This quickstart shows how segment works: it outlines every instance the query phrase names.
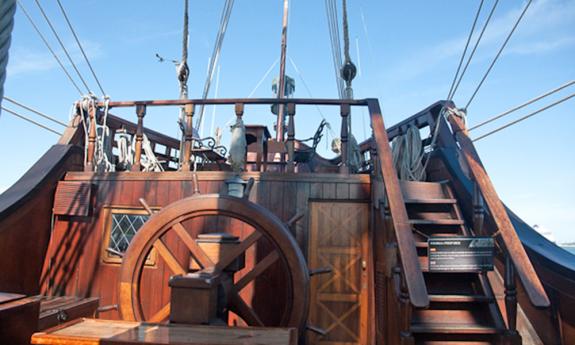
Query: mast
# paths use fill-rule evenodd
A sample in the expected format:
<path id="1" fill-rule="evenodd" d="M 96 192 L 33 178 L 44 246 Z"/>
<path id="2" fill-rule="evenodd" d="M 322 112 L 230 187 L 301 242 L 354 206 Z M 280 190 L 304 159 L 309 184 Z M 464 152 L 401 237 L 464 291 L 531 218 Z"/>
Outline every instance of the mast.
<path id="1" fill-rule="evenodd" d="M 279 84 L 278 91 L 278 99 L 283 99 L 285 95 L 285 73 L 286 61 L 287 39 L 288 12 L 289 6 L 289 0 L 284 0 L 283 20 L 282 25 L 281 53 L 280 64 Z M 284 104 L 280 103 L 278 107 L 277 123 L 276 134 L 276 139 L 278 142 L 283 141 L 284 137 L 284 124 L 285 120 L 284 109 L 285 108 Z"/>

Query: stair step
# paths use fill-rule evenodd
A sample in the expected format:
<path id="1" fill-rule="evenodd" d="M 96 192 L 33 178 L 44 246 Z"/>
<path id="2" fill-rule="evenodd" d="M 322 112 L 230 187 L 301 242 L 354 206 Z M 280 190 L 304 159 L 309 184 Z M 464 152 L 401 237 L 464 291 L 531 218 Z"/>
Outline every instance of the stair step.
<path id="1" fill-rule="evenodd" d="M 456 203 L 456 199 L 448 198 L 410 198 L 404 200 L 406 204 L 454 204 Z"/>
<path id="2" fill-rule="evenodd" d="M 464 303 L 471 303 L 490 302 L 494 300 L 491 297 L 482 295 L 446 295 L 434 294 L 429 296 L 431 302 L 440 302 L 445 303 L 443 302 Z"/>
<path id="3" fill-rule="evenodd" d="M 465 221 L 458 219 L 410 219 L 409 222 L 413 225 L 463 225 Z"/>
<path id="4" fill-rule="evenodd" d="M 412 324 L 410 328 L 412 333 L 419 333 L 452 334 L 496 334 L 501 333 L 496 327 L 473 324 L 446 324 L 444 323 L 440 324 L 426 323 L 424 324 Z"/>
<path id="5" fill-rule="evenodd" d="M 491 345 L 494 343 L 490 341 L 480 341 L 458 340 L 416 340 L 416 345 Z"/>

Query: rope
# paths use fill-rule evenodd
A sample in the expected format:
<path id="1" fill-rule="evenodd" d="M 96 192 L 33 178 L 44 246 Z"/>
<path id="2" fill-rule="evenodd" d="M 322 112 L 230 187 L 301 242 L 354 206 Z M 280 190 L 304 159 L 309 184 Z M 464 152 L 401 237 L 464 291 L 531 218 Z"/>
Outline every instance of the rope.
<path id="1" fill-rule="evenodd" d="M 106 94 L 91 64 L 75 31 L 72 25 L 60 0 L 57 0 L 58 5 L 71 31 L 80 50 L 98 86 L 104 97 Z"/>
<path id="2" fill-rule="evenodd" d="M 325 4 L 330 40 L 332 51 L 332 58 L 336 80 L 339 98 L 343 98 L 344 91 L 343 82 L 341 78 L 340 72 L 342 63 L 340 45 L 339 31 L 337 28 L 337 10 L 335 6 L 334 0 L 325 0 Z"/>
<path id="3" fill-rule="evenodd" d="M 480 140 L 491 135 L 511 126 L 523 121 L 543 111 L 555 106 L 568 100 L 575 97 L 575 93 L 570 95 L 563 98 L 544 107 L 530 113 L 516 120 L 504 125 L 474 139 L 473 138 L 473 142 Z"/>
<path id="4" fill-rule="evenodd" d="M 55 29 L 52 23 L 45 12 L 39 1 L 35 0 L 35 2 L 40 11 L 51 30 L 64 52 L 70 63 L 75 71 L 88 92 L 89 93 L 91 91 L 76 65 L 72 59 L 69 53 Z"/>
<path id="5" fill-rule="evenodd" d="M 349 29 L 348 25 L 347 6 L 347 1 L 343 0 L 342 4 L 343 12 L 342 16 L 343 18 L 343 26 L 344 48 L 344 60 L 346 63 L 351 61 L 349 50 L 350 50 L 349 45 L 350 47 L 349 40 Z"/>
<path id="6" fill-rule="evenodd" d="M 480 14 L 484 1 L 485 0 L 481 0 L 479 7 L 477 11 L 470 31 L 462 54 L 457 68 L 456 73 L 453 79 L 447 99 L 451 101 L 453 90 L 465 57 L 470 42 L 475 29 L 476 24 Z"/>
<path id="7" fill-rule="evenodd" d="M 26 17 L 42 40 L 45 45 L 55 59 L 62 70 L 74 87 L 82 97 L 83 93 L 68 71 L 64 66 L 62 62 L 52 48 L 31 17 L 23 5 L 20 0 L 17 0 L 19 6 L 22 10 Z"/>
<path id="8" fill-rule="evenodd" d="M 220 20 L 220 24 L 211 58 L 209 63 L 208 72 L 204 86 L 203 94 L 202 95 L 202 99 L 206 99 L 209 93 L 216 66 L 220 57 L 221 49 L 231 14 L 233 8 L 234 0 L 226 0 L 222 13 Z M 206 105 L 202 104 L 199 109 L 199 116 L 196 122 L 196 130 L 199 130 L 203 121 L 205 106 Z"/>
<path id="9" fill-rule="evenodd" d="M 422 158 L 424 154 L 419 129 L 411 124 L 404 135 L 397 136 L 392 142 L 392 155 L 395 168 L 399 178 L 403 180 L 418 181 L 424 180 L 426 176 L 424 165 L 422 163 Z"/>
<path id="10" fill-rule="evenodd" d="M 9 97 L 4 96 L 4 99 L 14 104 L 34 113 L 48 120 L 60 125 L 67 128 L 67 124 L 56 119 L 55 118 L 38 111 L 23 104 L 16 101 Z"/>
<path id="11" fill-rule="evenodd" d="M 527 10 L 530 6 L 533 0 L 529 0 L 529 1 L 525 7 L 517 20 L 514 25 L 511 31 L 506 38 L 503 44 L 484 75 L 479 84 L 476 88 L 471 97 L 464 108 L 467 109 L 473 100 L 486 79 L 496 62 L 512 36 Z"/>
<path id="12" fill-rule="evenodd" d="M 535 102 L 550 95 L 559 91 L 571 85 L 575 84 L 575 80 L 573 80 L 559 87 L 549 91 L 526 102 L 511 109 L 482 122 L 469 129 L 468 131 L 471 131 L 492 122 L 511 113 Z"/>
<path id="13" fill-rule="evenodd" d="M 25 116 L 18 113 L 12 110 L 8 109 L 3 106 L 0 106 L 2 110 L 11 114 L 15 116 L 33 124 L 39 127 L 51 132 L 60 136 L 63 134 L 59 132 L 41 124 L 35 121 L 30 119 Z"/>
<path id="14" fill-rule="evenodd" d="M 499 0 L 496 0 L 490 12 L 474 46 L 468 58 L 464 68 L 460 75 L 454 88 L 448 99 L 453 99 L 454 96 L 464 76 L 477 49 L 480 42 L 489 23 L 496 8 L 498 4 Z"/>
<path id="15" fill-rule="evenodd" d="M 248 98 L 250 98 L 254 95 L 256 91 L 261 85 L 269 75 L 274 68 L 278 63 L 280 59 L 279 56 L 272 64 L 264 74 L 261 79 L 260 79 L 256 85 L 252 90 L 248 96 Z"/>
<path id="16" fill-rule="evenodd" d="M 14 24 L 14 16 L 16 9 L 16 2 L 13 0 L 2 0 L 0 3 L 0 105 L 3 98 L 4 92 L 4 84 L 7 73 L 6 73 L 9 56 L 9 50 L 11 42 L 11 35 Z"/>
<path id="17" fill-rule="evenodd" d="M 292 66 L 300 78 L 309 97 L 313 99 L 314 98 L 312 94 L 310 89 L 305 81 L 301 72 L 291 57 L 292 56 L 288 56 L 288 60 L 289 59 Z M 319 106 L 316 104 L 315 106 L 322 119 L 326 121 L 328 130 L 329 130 L 331 134 L 334 134 L 332 130 L 331 125 L 327 121 Z"/>

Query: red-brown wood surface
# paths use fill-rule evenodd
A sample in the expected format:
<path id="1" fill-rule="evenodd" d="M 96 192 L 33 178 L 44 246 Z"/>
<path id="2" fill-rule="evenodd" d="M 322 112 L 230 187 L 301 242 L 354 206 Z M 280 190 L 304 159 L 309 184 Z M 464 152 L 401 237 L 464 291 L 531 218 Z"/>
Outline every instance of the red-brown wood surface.
<path id="1" fill-rule="evenodd" d="M 127 172 L 104 174 L 73 172 L 67 175 L 66 181 L 89 182 L 95 184 L 95 209 L 100 210 L 90 218 L 57 218 L 54 225 L 54 235 L 46 261 L 43 279 L 45 293 L 83 296 L 100 296 L 100 307 L 112 307 L 99 314 L 104 318 L 119 318 L 118 310 L 112 306 L 119 304 L 116 291 L 121 264 L 104 262 L 102 258 L 105 252 L 104 241 L 109 234 L 111 210 L 143 210 L 138 198 L 144 198 L 152 208 L 159 209 L 171 203 L 193 195 L 192 172 L 169 172 L 161 173 Z M 303 212 L 303 217 L 297 220 L 290 229 L 303 253 L 307 247 L 307 228 L 309 220 L 308 203 L 310 199 L 370 201 L 370 178 L 366 175 L 254 173 L 242 174 L 243 179 L 254 178 L 255 182 L 249 199 L 268 209 L 281 219 L 287 221 L 299 212 Z M 147 302 L 143 308 L 151 312 L 159 310 L 169 299 L 169 287 L 165 284 L 153 284 L 158 281 L 165 283 L 173 272 L 160 260 L 156 260 L 155 264 L 145 267 L 142 278 L 147 286 L 144 298 Z M 196 220 L 186 226 L 207 232 L 225 231 L 241 237 L 254 230 L 240 222 L 220 217 L 210 217 Z M 268 301 L 255 309 L 266 309 L 268 304 L 282 306 L 279 302 L 282 289 L 281 277 L 274 277 L 265 288 L 263 283 L 254 290 L 249 286 L 241 291 L 242 298 L 249 300 L 254 293 L 266 295 Z M 224 181 L 234 175 L 226 172 L 197 172 L 201 194 L 225 192 L 226 188 Z M 265 252 L 252 250 L 247 252 L 246 265 L 262 259 Z M 181 248 L 174 250 L 184 263 L 186 247 L 180 243 Z M 178 243 L 172 239 L 167 239 L 170 248 Z"/>
<path id="2" fill-rule="evenodd" d="M 3 258 L 0 262 L 0 291 L 21 293 L 28 295 L 33 295 L 39 292 L 39 282 L 42 265 L 50 237 L 50 228 L 54 193 L 58 181 L 62 178 L 66 171 L 81 169 L 82 158 L 80 149 L 67 145 L 54 145 L 22 178 L 0 196 L 0 248 Z"/>
<path id="3" fill-rule="evenodd" d="M 548 307 L 550 303 L 546 293 L 519 239 L 503 205 L 488 175 L 485 170 L 477 152 L 471 140 L 467 134 L 467 130 L 461 119 L 450 115 L 449 119 L 466 162 L 475 181 L 478 185 L 503 241 L 506 252 L 510 255 L 519 277 L 533 305 L 537 307 Z"/>
<path id="4" fill-rule="evenodd" d="M 387 196 L 394 229 L 398 244 L 401 260 L 402 269 L 405 276 L 411 304 L 416 307 L 424 307 L 429 304 L 429 300 L 422 272 L 418 261 L 415 243 L 408 217 L 399 183 L 392 160 L 391 151 L 379 105 L 376 100 L 369 100 L 369 105 L 371 121 L 376 148 L 380 163 L 380 169 L 379 173 L 385 182 L 385 192 Z"/>

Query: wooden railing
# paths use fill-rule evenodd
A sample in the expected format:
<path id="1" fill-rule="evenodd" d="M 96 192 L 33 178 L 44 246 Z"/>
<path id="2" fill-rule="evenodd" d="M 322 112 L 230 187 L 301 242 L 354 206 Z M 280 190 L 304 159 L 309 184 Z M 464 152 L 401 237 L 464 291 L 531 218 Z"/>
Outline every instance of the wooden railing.
<path id="1" fill-rule="evenodd" d="M 390 218 L 394 231 L 401 265 L 401 270 L 403 274 L 402 283 L 404 294 L 403 300 L 408 298 L 412 306 L 417 307 L 427 307 L 429 303 L 429 299 L 422 271 L 417 256 L 415 240 L 412 231 L 399 183 L 398 177 L 393 164 L 391 151 L 379 104 L 376 99 L 368 99 L 368 105 L 373 133 L 373 139 L 378 159 L 377 170 L 373 174 L 378 174 L 384 182 L 386 203 L 389 208 Z"/>
<path id="2" fill-rule="evenodd" d="M 375 172 L 385 181 L 385 195 L 389 208 L 390 217 L 397 241 L 402 273 L 404 277 L 406 290 L 411 304 L 415 307 L 424 307 L 429 304 L 429 300 L 421 269 L 418 262 L 415 243 L 398 180 L 393 164 L 389 143 L 380 108 L 377 99 L 351 100 L 327 99 L 273 99 L 228 99 L 162 100 L 109 102 L 109 109 L 121 107 L 136 107 L 138 118 L 136 141 L 138 138 L 138 133 L 142 133 L 144 126 L 144 117 L 147 107 L 162 106 L 184 106 L 186 115 L 184 127 L 185 137 L 183 157 L 185 162 L 189 156 L 187 152 L 193 138 L 189 136 L 194 105 L 204 104 L 235 105 L 236 116 L 243 116 L 245 105 L 256 105 L 283 104 L 287 106 L 288 124 L 288 133 L 286 142 L 287 152 L 287 172 L 293 172 L 294 157 L 295 123 L 296 105 L 331 105 L 340 107 L 341 127 L 341 158 L 340 173 L 349 173 L 349 161 L 350 147 L 347 121 L 351 106 L 368 106 L 373 133 L 373 141 L 376 153 L 379 159 L 378 166 L 379 170 Z M 102 107 L 106 104 L 102 103 L 96 106 Z"/>
<path id="3" fill-rule="evenodd" d="M 206 99 L 184 100 L 163 100 L 108 102 L 108 109 L 123 107 L 136 107 L 137 123 L 135 130 L 135 146 L 134 163 L 131 171 L 141 171 L 142 140 L 145 131 L 144 122 L 148 107 L 169 106 L 183 106 L 185 116 L 182 124 L 184 132 L 181 157 L 182 157 L 181 170 L 190 170 L 192 165 L 190 162 L 194 141 L 198 139 L 193 137 L 193 122 L 195 105 L 235 105 L 236 117 L 241 118 L 244 112 L 244 105 L 256 105 L 283 104 L 287 107 L 288 123 L 288 133 L 285 143 L 287 159 L 285 172 L 295 172 L 295 124 L 296 104 L 305 105 L 331 105 L 340 107 L 340 115 L 342 119 L 342 124 L 347 122 L 351 106 L 367 106 L 367 100 L 310 99 L 272 99 Z M 94 164 L 93 160 L 96 143 L 96 135 L 95 126 L 97 109 L 104 107 L 105 103 L 97 103 L 95 109 L 89 109 L 89 120 L 93 129 L 89 133 L 87 147 L 88 156 L 86 160 L 85 171 L 94 171 Z M 349 153 L 348 127 L 342 125 L 341 137 L 342 141 L 342 157 L 340 173 L 349 173 L 348 165 Z"/>
<path id="4" fill-rule="evenodd" d="M 517 274 L 533 307 L 544 308 L 551 306 L 548 297 L 517 235 L 504 206 L 499 198 L 489 177 L 469 136 L 462 119 L 451 115 L 449 119 L 452 129 L 479 193 L 480 193 L 495 224 L 496 228 L 492 235 L 500 240 L 501 247 L 505 255 L 505 275 L 506 303 L 512 312 L 517 308 L 512 305 L 516 304 L 514 275 Z M 511 325 L 515 326 L 515 320 L 510 320 Z"/>

